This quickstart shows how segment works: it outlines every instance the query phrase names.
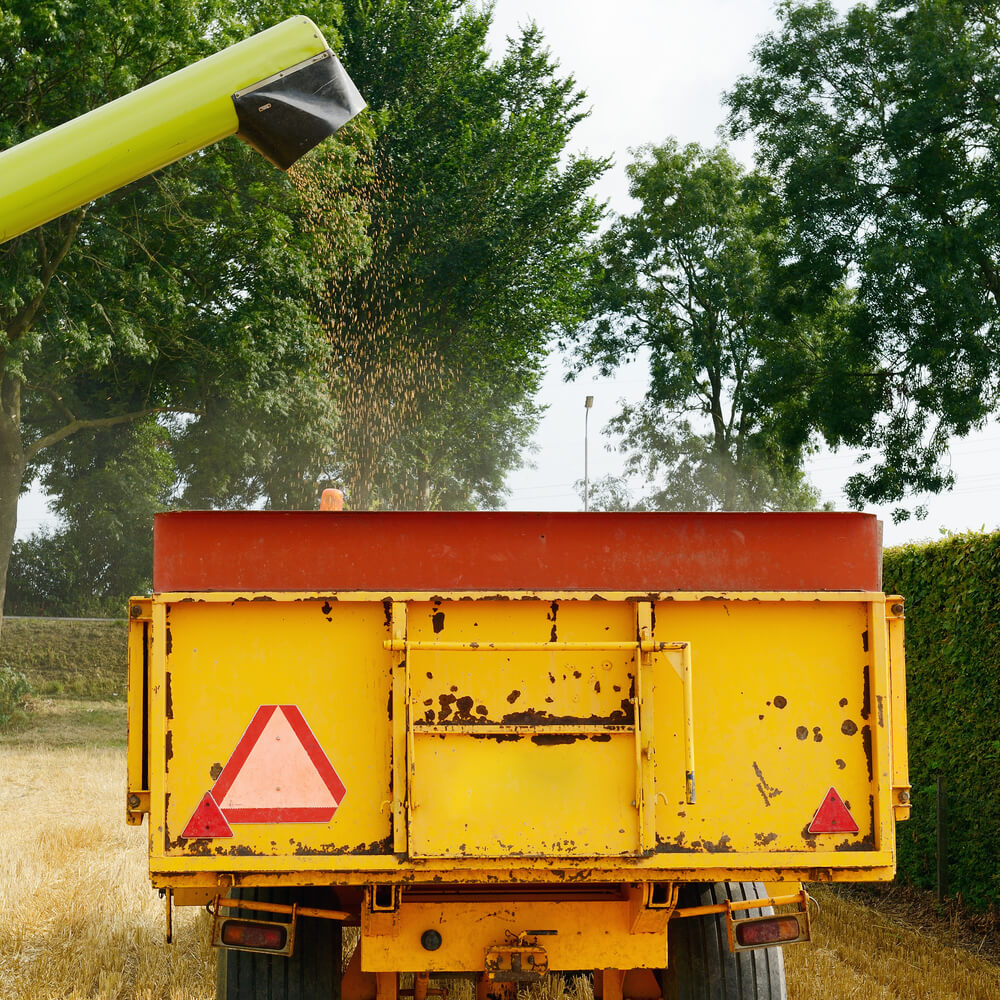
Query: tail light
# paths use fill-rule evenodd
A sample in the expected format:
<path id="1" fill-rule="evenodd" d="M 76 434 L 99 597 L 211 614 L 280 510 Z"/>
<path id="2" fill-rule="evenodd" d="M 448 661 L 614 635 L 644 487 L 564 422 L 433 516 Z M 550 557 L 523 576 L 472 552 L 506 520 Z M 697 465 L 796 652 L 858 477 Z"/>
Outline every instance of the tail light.
<path id="1" fill-rule="evenodd" d="M 786 914 L 739 918 L 729 915 L 729 933 L 731 948 L 734 952 L 764 947 L 802 942 L 810 940 L 808 913 L 798 912 Z"/>
<path id="2" fill-rule="evenodd" d="M 246 951 L 263 952 L 278 955 L 292 955 L 294 941 L 294 924 L 277 922 L 220 917 L 216 922 L 213 937 L 214 946 Z"/>

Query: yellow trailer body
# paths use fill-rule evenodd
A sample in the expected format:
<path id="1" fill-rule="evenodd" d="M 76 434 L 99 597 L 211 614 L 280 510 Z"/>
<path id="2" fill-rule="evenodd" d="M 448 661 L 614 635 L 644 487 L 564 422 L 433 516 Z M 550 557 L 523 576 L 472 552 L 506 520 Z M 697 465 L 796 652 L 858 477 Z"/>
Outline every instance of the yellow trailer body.
<path id="1" fill-rule="evenodd" d="M 864 515 L 657 515 L 171 514 L 157 520 L 156 593 L 132 603 L 128 819 L 138 823 L 148 811 L 151 880 L 183 902 L 208 899 L 235 886 L 329 886 L 357 902 L 363 937 L 362 971 L 478 971 L 500 932 L 558 923 L 561 935 L 545 954 L 549 968 L 661 968 L 667 965 L 665 928 L 681 883 L 879 880 L 894 875 L 894 821 L 907 815 L 902 601 L 878 590 L 877 529 Z M 431 952 L 417 942 L 429 926 L 447 943 Z M 520 901 L 500 908 L 488 894 L 500 888 Z M 567 886 L 591 895 L 567 907 Z"/>

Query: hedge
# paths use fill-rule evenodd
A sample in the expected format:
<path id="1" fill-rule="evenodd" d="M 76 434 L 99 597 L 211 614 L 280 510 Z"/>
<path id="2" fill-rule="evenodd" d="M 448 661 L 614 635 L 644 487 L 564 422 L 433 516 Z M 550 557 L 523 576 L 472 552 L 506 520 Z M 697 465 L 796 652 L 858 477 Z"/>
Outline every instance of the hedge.
<path id="1" fill-rule="evenodd" d="M 1000 532 L 956 534 L 934 543 L 893 548 L 884 552 L 884 591 L 905 597 L 910 778 L 912 785 L 912 819 L 897 826 L 900 877 L 926 889 L 936 887 L 936 782 L 943 777 L 947 792 L 946 853 L 950 893 L 983 910 L 1000 897 L 1000 551 Z"/>

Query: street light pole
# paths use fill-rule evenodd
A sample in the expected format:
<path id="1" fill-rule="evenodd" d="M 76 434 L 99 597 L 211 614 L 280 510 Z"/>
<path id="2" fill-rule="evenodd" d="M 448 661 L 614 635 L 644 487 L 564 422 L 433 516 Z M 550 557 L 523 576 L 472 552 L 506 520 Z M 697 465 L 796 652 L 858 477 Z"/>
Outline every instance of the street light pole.
<path id="1" fill-rule="evenodd" d="M 585 512 L 589 510 L 589 466 L 588 468 L 589 456 L 588 438 L 589 428 L 589 412 L 593 405 L 594 395 L 587 395 L 585 401 L 585 470 L 584 483 L 585 487 L 584 504 Z"/>

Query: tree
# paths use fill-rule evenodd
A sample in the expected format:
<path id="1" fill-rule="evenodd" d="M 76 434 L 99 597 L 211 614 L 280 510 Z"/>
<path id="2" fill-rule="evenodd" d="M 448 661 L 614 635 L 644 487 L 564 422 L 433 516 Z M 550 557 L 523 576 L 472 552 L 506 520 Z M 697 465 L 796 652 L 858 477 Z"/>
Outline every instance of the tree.
<path id="1" fill-rule="evenodd" d="M 24 485 L 48 466 L 54 447 L 77 435 L 159 417 L 192 439 L 212 428 L 214 414 L 226 410 L 254 417 L 289 384 L 305 383 L 328 352 L 308 307 L 310 291 L 319 281 L 310 246 L 297 223 L 298 195 L 271 166 L 237 140 L 228 140 L 1 246 L 0 258 L 0 604 L 4 595 L 18 499 Z M 7 98 L 0 121 L 0 147 L 10 146 L 162 76 L 278 20 L 296 5 L 216 0 L 155 0 L 137 7 L 100 0 L 84 3 L 43 0 L 11 0 L 0 13 L 0 65 Z M 336 266 L 355 266 L 365 258 L 367 241 L 359 219 L 339 244 Z M 325 170 L 350 171 L 353 153 L 335 141 L 320 154 Z M 315 4 L 313 12 L 328 33 L 341 12 L 339 2 Z M 351 196 L 332 186 L 335 200 Z"/>
<path id="2" fill-rule="evenodd" d="M 648 352 L 650 383 L 642 402 L 624 408 L 609 426 L 620 435 L 629 473 L 646 476 L 653 488 L 634 505 L 617 480 L 598 484 L 597 506 L 667 509 L 809 509 L 818 497 L 803 479 L 802 464 L 809 441 L 794 418 L 805 403 L 801 395 L 775 395 L 769 382 L 789 340 L 812 344 L 823 325 L 835 322 L 834 300 L 828 301 L 820 318 L 799 313 L 788 303 L 793 291 L 781 264 L 788 230 L 772 187 L 765 176 L 743 170 L 724 148 L 706 149 L 671 141 L 646 148 L 628 168 L 631 195 L 640 203 L 636 213 L 619 218 L 600 243 L 600 264 L 592 316 L 578 334 L 577 367 L 596 364 L 604 375 Z"/>
<path id="3" fill-rule="evenodd" d="M 42 482 L 62 523 L 59 529 L 39 532 L 13 545 L 6 605 L 9 614 L 124 617 L 130 594 L 147 592 L 151 585 L 152 549 L 152 513 L 165 508 L 171 500 L 176 473 L 167 430 L 150 417 L 102 430 L 83 430 L 52 447 Z"/>
<path id="4" fill-rule="evenodd" d="M 602 211 L 586 193 L 607 162 L 565 153 L 571 131 L 585 115 L 582 94 L 569 76 L 561 76 L 537 29 L 529 26 L 494 65 L 485 46 L 491 10 L 460 0 L 375 0 L 347 5 L 343 25 L 344 57 L 375 115 L 377 134 L 365 202 L 371 215 L 372 264 L 362 273 L 332 275 L 319 308 L 333 348 L 332 374 L 339 415 L 337 449 L 346 473 L 348 500 L 354 507 L 466 507 L 501 503 L 505 474 L 516 465 L 535 425 L 542 358 L 553 330 L 580 318 L 592 235 Z"/>
<path id="5" fill-rule="evenodd" d="M 885 0 L 838 15 L 829 2 L 786 2 L 778 7 L 780 28 L 757 44 L 755 73 L 741 79 L 728 97 L 732 133 L 755 136 L 764 166 L 779 179 L 793 228 L 788 255 L 802 280 L 804 299 L 850 281 L 856 301 L 843 330 L 811 359 L 801 358 L 793 387 L 810 398 L 803 412 L 831 445 L 857 445 L 875 465 L 849 479 L 848 494 L 853 503 L 901 501 L 910 491 L 937 491 L 952 486 L 952 476 L 942 464 L 950 438 L 978 427 L 997 406 L 1000 387 L 1000 185 L 997 136 L 1000 123 L 1000 26 L 995 5 L 947 0 Z"/>

